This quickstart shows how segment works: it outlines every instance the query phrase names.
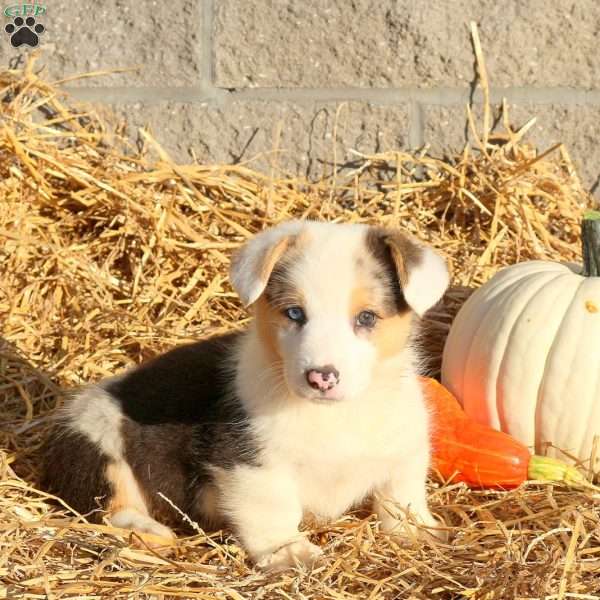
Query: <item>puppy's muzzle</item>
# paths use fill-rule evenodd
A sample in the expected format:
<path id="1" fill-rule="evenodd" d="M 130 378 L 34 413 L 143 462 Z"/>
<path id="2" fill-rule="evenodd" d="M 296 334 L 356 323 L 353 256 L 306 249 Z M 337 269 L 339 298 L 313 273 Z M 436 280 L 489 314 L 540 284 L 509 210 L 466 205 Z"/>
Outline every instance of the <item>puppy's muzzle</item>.
<path id="1" fill-rule="evenodd" d="M 306 378 L 309 385 L 313 388 L 321 392 L 325 392 L 334 388 L 339 382 L 339 373 L 337 369 L 331 365 L 327 365 L 322 367 L 310 369 L 306 371 Z"/>

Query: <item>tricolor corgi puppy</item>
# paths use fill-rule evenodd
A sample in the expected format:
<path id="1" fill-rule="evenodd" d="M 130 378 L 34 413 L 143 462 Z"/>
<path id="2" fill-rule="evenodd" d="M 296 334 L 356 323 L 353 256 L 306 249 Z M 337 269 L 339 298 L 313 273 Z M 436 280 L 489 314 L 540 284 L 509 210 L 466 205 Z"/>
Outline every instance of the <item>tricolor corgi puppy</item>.
<path id="1" fill-rule="evenodd" d="M 446 264 L 436 253 L 399 232 L 370 226 L 291 221 L 262 232 L 243 246 L 231 263 L 231 282 L 244 304 L 251 308 L 254 318 L 248 330 L 179 347 L 128 372 L 86 388 L 73 397 L 62 411 L 59 428 L 49 440 L 45 454 L 45 484 L 82 514 L 101 508 L 113 525 L 164 538 L 174 535 L 166 525 L 174 511 L 159 493 L 207 528 L 223 523 L 232 527 L 252 559 L 267 569 L 312 562 L 321 552 L 297 529 L 305 513 L 332 520 L 369 496 L 385 532 L 407 533 L 406 509 L 424 526 L 436 526 L 427 504 L 425 485 L 430 455 L 428 415 L 418 380 L 413 336 L 420 317 L 442 297 L 449 280 Z"/>

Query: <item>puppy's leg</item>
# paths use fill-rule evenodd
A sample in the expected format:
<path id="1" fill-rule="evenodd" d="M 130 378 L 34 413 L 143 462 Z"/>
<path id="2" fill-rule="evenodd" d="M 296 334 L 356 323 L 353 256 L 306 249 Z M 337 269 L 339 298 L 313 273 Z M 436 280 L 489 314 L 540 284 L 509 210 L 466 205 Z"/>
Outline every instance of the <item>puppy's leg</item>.
<path id="1" fill-rule="evenodd" d="M 175 537 L 171 529 L 151 518 L 137 482 L 128 464 L 124 461 L 110 463 L 106 470 L 106 476 L 113 491 L 108 509 L 110 522 L 113 526 L 133 530 L 150 546 L 158 546 L 171 545 Z"/>
<path id="2" fill-rule="evenodd" d="M 279 570 L 299 564 L 312 564 L 322 553 L 321 549 L 307 540 L 298 530 L 302 515 L 302 507 L 297 486 L 292 476 L 284 468 L 266 467 L 238 466 L 230 470 L 220 470 L 216 475 L 216 482 L 219 489 L 221 508 L 225 516 L 234 526 L 243 545 L 258 567 L 269 570 Z"/>
<path id="3" fill-rule="evenodd" d="M 137 533 L 151 546 L 172 544 L 175 536 L 170 528 L 161 524 L 149 516 L 134 508 L 124 508 L 111 514 L 110 519 L 111 524 L 116 527 L 133 530 Z"/>
<path id="4" fill-rule="evenodd" d="M 410 537 L 424 533 L 406 520 L 403 510 L 409 511 L 418 523 L 427 527 L 438 527 L 439 523 L 434 518 L 428 508 L 425 485 L 428 468 L 427 455 L 414 457 L 410 462 L 398 464 L 389 480 L 375 491 L 373 507 L 381 523 L 382 531 L 396 535 Z M 444 538 L 443 533 L 429 529 L 428 533 L 437 537 Z"/>

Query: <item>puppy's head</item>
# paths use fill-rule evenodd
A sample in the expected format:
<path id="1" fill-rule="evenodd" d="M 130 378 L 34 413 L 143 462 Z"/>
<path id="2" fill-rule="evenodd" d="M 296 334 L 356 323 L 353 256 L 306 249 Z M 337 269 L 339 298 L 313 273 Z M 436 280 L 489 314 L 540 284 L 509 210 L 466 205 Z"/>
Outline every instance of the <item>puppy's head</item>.
<path id="1" fill-rule="evenodd" d="M 439 255 L 400 232 L 361 225 L 343 225 L 292 220 L 261 233 L 245 245 L 233 259 L 230 280 L 244 303 L 254 307 L 257 330 L 273 361 L 281 364 L 288 388 L 295 395 L 317 401 L 342 400 L 360 395 L 377 375 L 377 366 L 401 354 L 409 339 L 413 315 L 421 316 L 441 298 L 450 280 L 445 262 Z"/>

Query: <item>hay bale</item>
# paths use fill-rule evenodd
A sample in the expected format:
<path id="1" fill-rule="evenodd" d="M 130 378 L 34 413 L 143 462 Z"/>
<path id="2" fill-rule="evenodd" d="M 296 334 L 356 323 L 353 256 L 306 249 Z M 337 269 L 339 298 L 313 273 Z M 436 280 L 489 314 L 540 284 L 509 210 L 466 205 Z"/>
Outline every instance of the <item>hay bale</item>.
<path id="1" fill-rule="evenodd" d="M 501 266 L 528 259 L 579 260 L 579 216 L 590 200 L 580 184 L 565 149 L 560 145 L 541 153 L 521 140 L 530 123 L 515 131 L 507 124 L 501 136 L 473 126 L 476 145 L 442 161 L 420 153 L 393 152 L 357 158 L 357 164 L 317 183 L 262 175 L 243 165 L 175 165 L 148 132 L 140 132 L 145 142 L 160 158 L 154 161 L 134 148 L 90 106 L 78 104 L 35 73 L 33 61 L 25 69 L 0 71 L 2 126 L 0 134 L 0 420 L 0 597 L 313 598 L 441 598 L 586 597 L 600 588 L 600 520 L 597 494 L 533 482 L 511 492 L 470 491 L 462 485 L 430 484 L 432 509 L 447 522 L 452 534 L 449 544 L 403 548 L 381 533 L 371 515 L 359 510 L 330 525 L 311 527 L 311 537 L 325 549 L 325 563 L 311 573 L 298 571 L 272 577 L 254 572 L 228 531 L 196 533 L 179 541 L 174 557 L 130 547 L 127 532 L 107 526 L 91 525 L 35 488 L 39 461 L 35 454 L 54 410 L 62 401 L 61 389 L 104 377 L 179 343 L 245 325 L 247 318 L 226 279 L 230 251 L 261 228 L 294 216 L 402 227 L 444 252 L 452 264 L 454 287 L 427 320 L 425 343 L 435 373 L 451 319 L 471 289 L 489 278 Z"/>

